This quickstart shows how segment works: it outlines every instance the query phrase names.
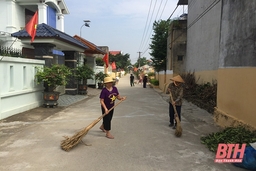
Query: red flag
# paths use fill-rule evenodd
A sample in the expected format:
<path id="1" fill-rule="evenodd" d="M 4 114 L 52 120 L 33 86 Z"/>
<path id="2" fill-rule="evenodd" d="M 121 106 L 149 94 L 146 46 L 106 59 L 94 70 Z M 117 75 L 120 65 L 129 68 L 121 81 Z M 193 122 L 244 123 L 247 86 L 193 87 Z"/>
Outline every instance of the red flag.
<path id="1" fill-rule="evenodd" d="M 105 62 L 106 66 L 107 69 L 108 67 L 108 54 L 105 54 L 104 58 L 103 56 L 103 61 Z"/>
<path id="2" fill-rule="evenodd" d="M 35 34 L 36 36 L 36 32 L 38 21 L 38 11 L 36 11 L 36 12 L 29 22 L 27 23 L 25 29 L 26 27 L 26 30 L 31 37 L 31 42 L 35 41 L 34 40 Z"/>
<path id="3" fill-rule="evenodd" d="M 112 70 L 115 70 L 116 69 L 116 65 L 114 60 L 111 65 L 112 65 Z"/>

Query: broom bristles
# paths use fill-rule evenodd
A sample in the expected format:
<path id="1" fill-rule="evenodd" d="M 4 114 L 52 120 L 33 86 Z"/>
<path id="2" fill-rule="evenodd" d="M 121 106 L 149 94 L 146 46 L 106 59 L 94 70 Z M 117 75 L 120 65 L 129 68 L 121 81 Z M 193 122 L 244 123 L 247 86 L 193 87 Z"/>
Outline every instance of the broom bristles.
<path id="1" fill-rule="evenodd" d="M 176 137 L 180 137 L 182 134 L 182 129 L 179 118 L 178 117 L 174 118 L 176 119 L 176 124 L 177 122 L 175 133 Z"/>
<path id="2" fill-rule="evenodd" d="M 62 140 L 61 144 L 61 148 L 66 151 L 68 151 L 79 143 L 84 136 L 88 133 L 89 129 L 85 129 L 77 133 L 71 137 L 64 136 L 65 140 Z"/>
<path id="3" fill-rule="evenodd" d="M 99 118 L 92 122 L 92 123 L 82 130 L 78 132 L 74 135 L 71 137 L 64 136 L 65 140 L 62 140 L 61 144 L 61 148 L 66 151 L 68 151 L 79 143 L 84 136 L 88 133 L 90 129 L 98 123 L 105 115 L 100 116 Z"/>
<path id="4" fill-rule="evenodd" d="M 68 151 L 79 143 L 82 139 L 89 131 L 92 127 L 96 125 L 105 115 L 106 115 L 108 114 L 104 114 L 99 117 L 99 118 L 95 120 L 85 128 L 82 130 L 78 132 L 74 135 L 71 137 L 64 136 L 65 139 L 61 141 L 61 148 L 66 151 Z M 113 110 L 116 106 L 120 104 L 123 100 L 122 100 L 119 102 L 114 106 L 110 109 L 109 110 L 109 111 Z"/>

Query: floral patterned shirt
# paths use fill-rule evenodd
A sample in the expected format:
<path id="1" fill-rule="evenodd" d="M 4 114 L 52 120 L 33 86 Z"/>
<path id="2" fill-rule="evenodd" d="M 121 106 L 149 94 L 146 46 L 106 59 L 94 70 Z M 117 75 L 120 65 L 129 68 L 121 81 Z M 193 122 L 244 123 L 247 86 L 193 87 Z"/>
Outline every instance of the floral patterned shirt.
<path id="1" fill-rule="evenodd" d="M 183 91 L 183 87 L 181 83 L 179 86 L 175 86 L 175 85 L 174 83 L 170 83 L 168 87 L 171 91 L 173 99 L 175 102 L 176 106 L 180 106 L 182 105 Z M 171 102 L 171 97 L 169 100 L 170 104 Z"/>

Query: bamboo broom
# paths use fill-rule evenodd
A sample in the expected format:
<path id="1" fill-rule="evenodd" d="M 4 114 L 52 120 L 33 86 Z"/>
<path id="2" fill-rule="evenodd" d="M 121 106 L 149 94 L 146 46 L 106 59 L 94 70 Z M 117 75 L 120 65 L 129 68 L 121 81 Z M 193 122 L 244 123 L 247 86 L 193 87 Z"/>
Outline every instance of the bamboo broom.
<path id="1" fill-rule="evenodd" d="M 90 124 L 82 130 L 78 132 L 74 135 L 71 137 L 64 136 L 65 139 L 61 141 L 61 147 L 64 151 L 68 151 L 79 143 L 82 139 L 89 131 L 92 127 L 96 125 L 105 115 L 107 115 L 106 113 L 102 115 L 97 119 L 95 120 Z M 116 105 L 109 109 L 109 111 L 113 110 L 116 106 L 120 104 L 123 100 L 122 100 L 120 101 L 116 104 Z"/>
<path id="2" fill-rule="evenodd" d="M 176 108 L 176 105 L 175 107 L 174 102 L 171 91 L 170 92 L 170 96 L 173 107 L 175 114 L 175 119 L 177 124 L 176 127 L 175 136 L 177 137 L 181 137 L 182 133 L 182 129 L 178 115 Z"/>

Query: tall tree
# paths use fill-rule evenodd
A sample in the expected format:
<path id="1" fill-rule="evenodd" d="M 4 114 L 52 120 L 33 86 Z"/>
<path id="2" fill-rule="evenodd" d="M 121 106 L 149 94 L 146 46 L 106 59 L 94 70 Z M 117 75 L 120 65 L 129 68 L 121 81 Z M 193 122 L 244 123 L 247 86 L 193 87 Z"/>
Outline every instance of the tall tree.
<path id="1" fill-rule="evenodd" d="M 168 32 L 168 28 L 170 24 L 170 20 L 158 20 L 160 21 L 155 21 L 153 25 L 153 31 L 154 31 L 151 43 L 149 46 L 151 47 L 149 49 L 151 50 L 150 55 L 152 56 L 151 61 L 152 59 L 152 64 L 156 71 L 158 72 L 162 70 L 165 70 L 166 72 L 167 45 Z"/>

